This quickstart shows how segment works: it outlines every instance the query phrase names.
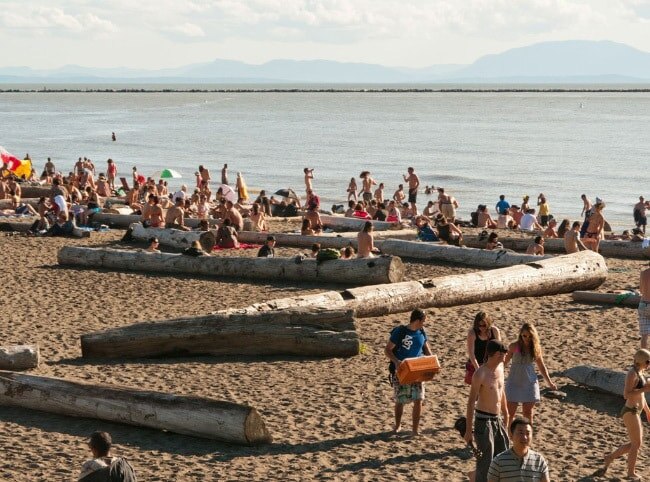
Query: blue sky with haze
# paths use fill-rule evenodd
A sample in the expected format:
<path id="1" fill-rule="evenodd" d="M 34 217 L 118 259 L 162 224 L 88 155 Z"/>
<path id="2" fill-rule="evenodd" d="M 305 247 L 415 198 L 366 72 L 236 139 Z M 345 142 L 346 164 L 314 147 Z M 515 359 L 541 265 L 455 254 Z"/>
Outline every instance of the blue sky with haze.
<path id="1" fill-rule="evenodd" d="M 261 63 L 273 59 L 322 59 L 417 67 L 447 63 L 470 63 L 483 55 L 543 41 L 576 39 L 617 41 L 650 52 L 650 0 L 181 0 L 114 0 L 10 1 L 0 0 L 0 66 L 26 66 L 34 68 L 51 68 L 72 64 L 94 67 L 122 67 L 155 68 L 172 67 L 219 58 Z"/>

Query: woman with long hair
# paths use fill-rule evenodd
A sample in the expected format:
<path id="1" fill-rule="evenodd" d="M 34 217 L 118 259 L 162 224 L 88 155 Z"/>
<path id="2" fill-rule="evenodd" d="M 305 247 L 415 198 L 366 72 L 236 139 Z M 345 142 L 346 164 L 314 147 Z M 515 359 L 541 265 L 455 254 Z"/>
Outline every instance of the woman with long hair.
<path id="1" fill-rule="evenodd" d="M 609 466 L 615 459 L 627 454 L 627 480 L 642 480 L 635 471 L 638 454 L 643 438 L 643 428 L 640 415 L 643 410 L 650 421 L 650 411 L 644 394 L 650 391 L 650 380 L 646 379 L 644 372 L 650 365 L 650 351 L 643 349 L 638 349 L 635 354 L 633 360 L 633 365 L 627 373 L 625 380 L 624 392 L 625 404 L 621 410 L 620 415 L 628 432 L 629 442 L 622 445 L 604 457 L 604 467 L 597 471 L 593 476 L 604 476 Z"/>
<path id="2" fill-rule="evenodd" d="M 498 328 L 494 326 L 492 318 L 486 313 L 482 311 L 477 313 L 474 319 L 472 327 L 468 330 L 467 339 L 467 347 L 468 361 L 466 362 L 465 383 L 469 385 L 476 369 L 486 361 L 486 351 L 487 345 L 490 340 L 501 340 L 501 336 Z"/>
<path id="3" fill-rule="evenodd" d="M 514 418 L 518 404 L 522 404 L 523 416 L 529 419 L 533 424 L 533 411 L 535 404 L 540 403 L 540 393 L 535 364 L 552 390 L 556 390 L 557 386 L 551 380 L 543 359 L 543 355 L 538 333 L 533 324 L 527 322 L 522 325 L 516 342 L 510 344 L 505 360 L 505 365 L 512 361 L 508 377 L 505 383 L 506 398 L 509 415 L 508 427 Z"/>

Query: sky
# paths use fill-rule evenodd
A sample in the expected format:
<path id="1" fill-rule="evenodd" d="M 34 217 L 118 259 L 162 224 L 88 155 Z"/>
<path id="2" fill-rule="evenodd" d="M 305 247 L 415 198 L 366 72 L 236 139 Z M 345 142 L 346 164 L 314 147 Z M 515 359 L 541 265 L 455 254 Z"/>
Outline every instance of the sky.
<path id="1" fill-rule="evenodd" d="M 410 67 L 423 67 L 436 64 L 467 64 L 484 55 L 545 41 L 562 40 L 609 40 L 622 43 L 650 52 L 650 0 L 50 0 L 0 0 L 0 67 L 23 66 L 34 68 L 53 68 L 72 64 L 90 67 L 123 67 L 155 69 L 226 59 L 258 64 L 274 59 L 322 59 Z"/>

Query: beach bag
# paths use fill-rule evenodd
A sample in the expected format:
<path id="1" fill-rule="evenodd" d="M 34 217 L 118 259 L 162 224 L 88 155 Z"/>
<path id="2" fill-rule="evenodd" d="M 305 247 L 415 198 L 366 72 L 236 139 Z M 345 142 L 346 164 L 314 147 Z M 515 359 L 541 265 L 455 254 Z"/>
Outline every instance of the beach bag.
<path id="1" fill-rule="evenodd" d="M 326 248 L 324 249 L 320 249 L 316 257 L 317 265 L 329 260 L 339 259 L 342 255 L 338 249 L 330 248 Z"/>

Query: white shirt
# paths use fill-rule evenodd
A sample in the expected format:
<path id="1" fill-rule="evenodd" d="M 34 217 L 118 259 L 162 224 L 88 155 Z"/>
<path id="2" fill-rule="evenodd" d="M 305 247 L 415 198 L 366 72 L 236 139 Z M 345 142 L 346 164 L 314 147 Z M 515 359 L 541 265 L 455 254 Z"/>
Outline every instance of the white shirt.
<path id="1" fill-rule="evenodd" d="M 522 230 L 529 231 L 533 231 L 533 227 L 536 222 L 536 217 L 533 215 L 528 213 L 524 215 L 521 219 L 520 224 L 520 229 Z"/>

